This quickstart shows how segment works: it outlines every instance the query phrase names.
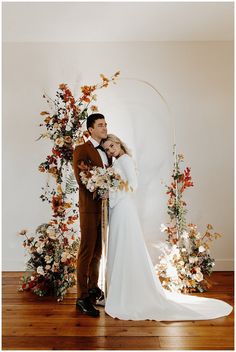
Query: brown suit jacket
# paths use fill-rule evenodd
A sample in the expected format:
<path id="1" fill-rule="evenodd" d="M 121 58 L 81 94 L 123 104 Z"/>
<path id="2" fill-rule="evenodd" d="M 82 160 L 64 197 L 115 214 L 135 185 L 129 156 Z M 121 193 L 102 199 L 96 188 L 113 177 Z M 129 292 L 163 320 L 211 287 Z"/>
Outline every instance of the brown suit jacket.
<path id="1" fill-rule="evenodd" d="M 91 141 L 87 141 L 87 142 L 83 144 L 76 147 L 73 153 L 73 165 L 75 176 L 79 186 L 79 209 L 80 213 L 101 213 L 101 199 L 93 199 L 93 193 L 87 190 L 84 184 L 82 184 L 79 173 L 82 172 L 81 163 L 86 165 L 90 167 L 98 166 L 99 167 L 103 167 L 103 163 L 99 153 L 93 145 Z M 111 160 L 108 160 L 109 164 L 111 164 Z"/>

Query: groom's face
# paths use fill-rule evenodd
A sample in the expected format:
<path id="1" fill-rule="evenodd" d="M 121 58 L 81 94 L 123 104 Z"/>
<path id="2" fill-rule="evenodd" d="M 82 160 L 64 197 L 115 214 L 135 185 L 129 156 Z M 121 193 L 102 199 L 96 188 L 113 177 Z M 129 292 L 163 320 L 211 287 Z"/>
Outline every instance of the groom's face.
<path id="1" fill-rule="evenodd" d="M 98 119 L 94 121 L 94 126 L 89 128 L 92 138 L 94 138 L 96 140 L 101 140 L 106 138 L 107 136 L 107 124 L 105 120 L 106 119 Z"/>

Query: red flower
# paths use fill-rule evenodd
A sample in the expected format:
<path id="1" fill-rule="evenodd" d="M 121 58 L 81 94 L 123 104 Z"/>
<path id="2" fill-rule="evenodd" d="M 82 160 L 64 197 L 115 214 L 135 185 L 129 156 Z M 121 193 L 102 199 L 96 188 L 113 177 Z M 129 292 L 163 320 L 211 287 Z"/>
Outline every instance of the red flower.
<path id="1" fill-rule="evenodd" d="M 60 227 L 63 232 L 69 231 L 68 230 L 68 229 L 66 225 L 67 224 L 62 224 Z"/>
<path id="2" fill-rule="evenodd" d="M 62 155 L 60 151 L 53 148 L 52 151 L 53 154 L 61 158 L 62 156 Z"/>

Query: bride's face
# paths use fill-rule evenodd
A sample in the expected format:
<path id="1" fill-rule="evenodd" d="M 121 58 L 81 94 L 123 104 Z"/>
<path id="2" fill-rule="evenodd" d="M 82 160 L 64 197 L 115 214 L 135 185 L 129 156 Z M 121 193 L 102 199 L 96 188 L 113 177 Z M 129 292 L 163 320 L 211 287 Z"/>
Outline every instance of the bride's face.
<path id="1" fill-rule="evenodd" d="M 109 158 L 110 157 L 114 157 L 116 158 L 120 156 L 122 151 L 121 148 L 120 144 L 114 142 L 110 140 L 106 140 L 108 141 L 104 142 L 103 146 Z"/>

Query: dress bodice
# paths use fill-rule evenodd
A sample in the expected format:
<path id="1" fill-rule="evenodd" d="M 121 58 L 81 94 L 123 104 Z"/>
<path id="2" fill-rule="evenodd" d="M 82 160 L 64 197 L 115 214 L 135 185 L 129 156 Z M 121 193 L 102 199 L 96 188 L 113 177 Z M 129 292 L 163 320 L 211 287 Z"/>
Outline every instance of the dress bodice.
<path id="1" fill-rule="evenodd" d="M 114 170 L 121 176 L 122 180 L 123 180 L 128 182 L 128 191 L 126 190 L 116 190 L 118 191 L 111 190 L 109 193 L 109 204 L 112 209 L 121 199 L 122 199 L 128 196 L 129 197 L 131 193 L 136 191 L 137 187 L 137 174 L 134 162 L 132 158 L 128 154 L 124 154 L 114 161 L 113 166 Z"/>

